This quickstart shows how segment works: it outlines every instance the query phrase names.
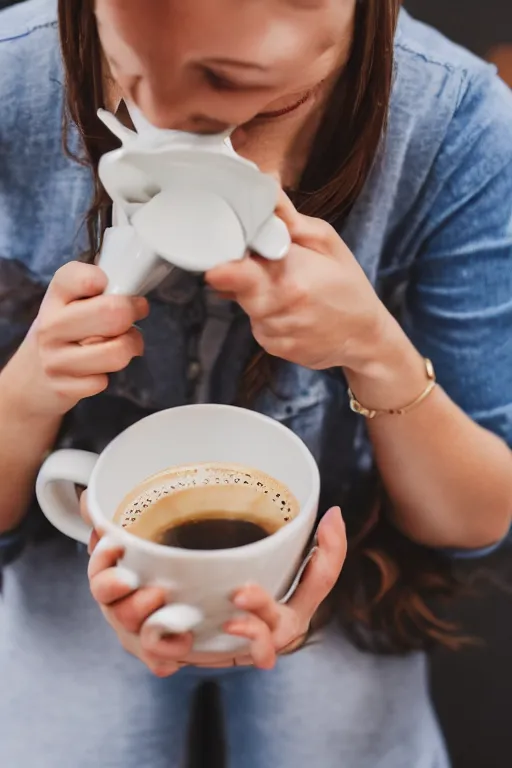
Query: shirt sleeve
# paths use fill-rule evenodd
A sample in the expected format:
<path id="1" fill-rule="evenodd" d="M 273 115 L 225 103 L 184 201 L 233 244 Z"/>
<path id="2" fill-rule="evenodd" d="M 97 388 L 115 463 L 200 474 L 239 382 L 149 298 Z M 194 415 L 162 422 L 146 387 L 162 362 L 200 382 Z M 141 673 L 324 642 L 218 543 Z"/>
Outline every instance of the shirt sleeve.
<path id="1" fill-rule="evenodd" d="M 25 337 L 37 313 L 45 291 L 45 286 L 30 271 L 21 261 L 0 257 L 0 370 L 5 366 Z M 0 572 L 5 565 L 11 562 L 21 553 L 27 538 L 27 519 L 17 529 L 0 535 Z"/>
<path id="2" fill-rule="evenodd" d="M 20 527 L 10 532 L 0 535 L 0 573 L 3 568 L 15 560 L 20 555 L 24 548 L 26 540 L 24 526 L 20 526 Z"/>
<path id="3" fill-rule="evenodd" d="M 479 424 L 496 434 L 512 447 L 512 92 L 490 72 L 467 86 L 430 177 L 438 189 L 413 266 L 405 298 L 404 327 L 413 342 L 423 355 L 432 359 L 441 385 L 452 399 Z M 461 557 L 482 556 L 492 549 L 477 551 L 449 552 Z"/>

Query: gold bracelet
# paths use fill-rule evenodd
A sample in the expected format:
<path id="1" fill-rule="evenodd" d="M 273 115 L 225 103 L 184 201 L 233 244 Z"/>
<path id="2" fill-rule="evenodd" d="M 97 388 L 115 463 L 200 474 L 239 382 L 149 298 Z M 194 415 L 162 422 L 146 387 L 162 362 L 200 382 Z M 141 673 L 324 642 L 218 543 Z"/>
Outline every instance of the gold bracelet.
<path id="1" fill-rule="evenodd" d="M 425 357 L 425 364 L 428 383 L 423 392 L 413 401 L 409 404 L 401 408 L 388 410 L 365 408 L 356 398 L 349 387 L 348 392 L 350 402 L 350 407 L 352 411 L 370 420 L 383 415 L 404 415 L 410 412 L 416 408 L 429 396 L 436 386 L 436 376 L 432 362 Z"/>

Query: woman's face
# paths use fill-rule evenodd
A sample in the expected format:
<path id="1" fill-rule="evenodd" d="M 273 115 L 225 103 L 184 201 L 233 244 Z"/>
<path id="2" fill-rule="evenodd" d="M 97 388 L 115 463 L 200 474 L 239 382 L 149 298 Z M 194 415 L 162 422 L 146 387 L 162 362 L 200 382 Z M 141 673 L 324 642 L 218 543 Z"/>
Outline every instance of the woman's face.
<path id="1" fill-rule="evenodd" d="M 112 73 L 123 95 L 134 101 L 152 123 L 158 126 L 206 133 L 223 131 L 230 126 L 246 124 L 257 116 L 289 107 L 344 65 L 350 51 L 356 0 L 96 0 L 95 5 L 101 42 Z"/>

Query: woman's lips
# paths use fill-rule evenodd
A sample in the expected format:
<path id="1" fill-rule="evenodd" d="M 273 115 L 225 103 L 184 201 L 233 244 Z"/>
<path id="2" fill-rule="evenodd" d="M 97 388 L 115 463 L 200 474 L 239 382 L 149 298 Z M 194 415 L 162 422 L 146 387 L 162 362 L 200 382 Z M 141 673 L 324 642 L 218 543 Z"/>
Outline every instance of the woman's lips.
<path id="1" fill-rule="evenodd" d="M 268 111 L 262 112 L 256 115 L 255 119 L 268 119 L 277 118 L 288 114 L 296 110 L 310 99 L 314 91 L 312 89 L 306 93 L 297 101 L 292 104 L 277 110 Z"/>

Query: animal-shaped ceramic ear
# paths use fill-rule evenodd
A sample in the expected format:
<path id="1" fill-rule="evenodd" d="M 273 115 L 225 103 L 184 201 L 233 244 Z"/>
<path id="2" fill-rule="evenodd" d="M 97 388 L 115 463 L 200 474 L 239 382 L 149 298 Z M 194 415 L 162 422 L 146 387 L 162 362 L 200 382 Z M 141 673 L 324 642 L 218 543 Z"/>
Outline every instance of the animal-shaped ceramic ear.
<path id="1" fill-rule="evenodd" d="M 140 141 L 139 134 L 123 125 L 115 116 L 106 110 L 100 109 L 97 115 L 105 125 L 123 144 L 122 148 L 108 153 L 101 158 L 99 165 L 99 174 L 104 187 L 115 204 L 129 217 L 130 207 L 135 203 L 147 203 L 158 190 L 148 176 L 141 170 L 135 167 L 132 163 L 126 162 L 126 148 L 131 146 L 135 147 Z"/>
<path id="2" fill-rule="evenodd" d="M 98 117 L 111 132 L 124 144 L 128 144 L 138 138 L 138 133 L 130 129 L 122 123 L 115 115 L 104 109 L 99 109 L 97 113 Z"/>

